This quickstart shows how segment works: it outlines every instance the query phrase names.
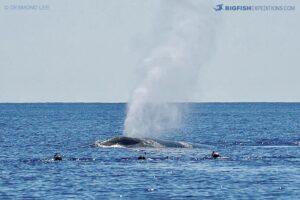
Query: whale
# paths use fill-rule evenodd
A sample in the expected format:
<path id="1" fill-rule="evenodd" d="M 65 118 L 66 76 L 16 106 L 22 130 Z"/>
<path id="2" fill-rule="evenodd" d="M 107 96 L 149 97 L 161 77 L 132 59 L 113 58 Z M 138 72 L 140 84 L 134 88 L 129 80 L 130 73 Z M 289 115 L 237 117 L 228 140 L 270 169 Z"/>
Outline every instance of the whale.
<path id="1" fill-rule="evenodd" d="M 149 138 L 139 138 L 124 136 L 115 136 L 115 137 L 105 140 L 98 140 L 95 142 L 95 146 L 98 147 L 114 147 L 135 148 L 192 148 L 195 147 L 191 144 L 186 142 L 180 141 L 169 141 L 157 139 Z"/>

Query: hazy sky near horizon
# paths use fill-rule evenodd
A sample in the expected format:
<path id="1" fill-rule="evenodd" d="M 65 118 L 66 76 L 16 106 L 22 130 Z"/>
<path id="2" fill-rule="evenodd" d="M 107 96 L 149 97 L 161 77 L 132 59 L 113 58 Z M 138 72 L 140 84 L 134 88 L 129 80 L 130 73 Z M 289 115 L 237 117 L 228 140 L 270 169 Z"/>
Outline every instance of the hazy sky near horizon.
<path id="1" fill-rule="evenodd" d="M 129 100 L 132 91 L 140 80 L 140 62 L 144 59 L 160 33 L 156 26 L 161 5 L 159 0 L 98 0 L 86 1 L 72 0 L 28 1 L 2 0 L 0 4 L 0 102 L 125 102 Z M 206 65 L 199 70 L 199 79 L 193 96 L 189 100 L 198 101 L 300 101 L 300 38 L 300 28 L 299 24 L 300 14 L 300 2 L 293 0 L 282 0 L 224 1 L 224 4 L 279 5 L 291 5 L 296 6 L 296 11 L 260 12 L 216 12 L 213 8 L 219 1 L 214 0 L 211 9 L 212 14 L 216 15 L 217 23 L 207 25 L 216 26 L 215 46 Z M 34 11 L 5 9 L 8 5 L 44 5 L 49 6 L 49 10 L 40 10 Z"/>

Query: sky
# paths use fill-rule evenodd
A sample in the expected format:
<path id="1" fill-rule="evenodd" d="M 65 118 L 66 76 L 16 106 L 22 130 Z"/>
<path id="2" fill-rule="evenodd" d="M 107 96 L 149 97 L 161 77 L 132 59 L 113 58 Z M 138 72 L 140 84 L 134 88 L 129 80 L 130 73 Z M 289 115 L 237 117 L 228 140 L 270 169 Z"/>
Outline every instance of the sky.
<path id="1" fill-rule="evenodd" d="M 132 92 L 141 79 L 141 63 L 159 36 L 161 31 L 156 25 L 160 19 L 161 4 L 160 0 L 93 0 L 89 1 L 69 0 L 29 1 L 1 0 L 0 5 L 0 102 L 126 102 L 130 99 Z M 189 100 L 195 102 L 270 102 L 274 101 L 287 102 L 300 102 L 300 56 L 300 28 L 299 24 L 300 14 L 300 2 L 293 0 L 249 0 L 223 1 L 211 0 L 212 6 L 210 12 L 217 19 L 217 23 L 207 24 L 216 28 L 214 47 L 205 65 L 200 67 L 198 80 Z M 292 5 L 296 7 L 296 11 L 260 11 L 254 12 L 232 11 L 216 11 L 212 8 L 221 3 L 232 5 L 242 5 L 246 4 L 261 5 Z M 36 5 L 40 6 L 38 10 L 25 10 L 12 8 L 17 5 Z"/>

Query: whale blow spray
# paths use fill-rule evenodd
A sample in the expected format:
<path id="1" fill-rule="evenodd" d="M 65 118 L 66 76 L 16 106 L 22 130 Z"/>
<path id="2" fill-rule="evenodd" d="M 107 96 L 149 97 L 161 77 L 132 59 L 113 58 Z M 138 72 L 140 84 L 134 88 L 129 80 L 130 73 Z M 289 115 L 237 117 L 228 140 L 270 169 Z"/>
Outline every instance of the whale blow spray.
<path id="1" fill-rule="evenodd" d="M 200 67 L 207 61 L 212 49 L 215 22 L 213 10 L 213 6 L 207 1 L 201 1 L 197 0 L 193 1 L 185 0 L 170 0 L 168 1 L 162 1 L 161 9 L 161 14 L 159 17 L 159 24 L 156 31 L 157 37 L 154 46 L 143 61 L 142 66 L 144 69 L 144 76 L 139 84 L 134 90 L 127 108 L 127 114 L 124 126 L 124 135 L 134 137 L 157 137 L 161 134 L 180 127 L 182 117 L 183 109 L 181 104 L 171 103 L 170 102 L 188 101 L 193 91 L 193 87 L 197 81 Z"/>

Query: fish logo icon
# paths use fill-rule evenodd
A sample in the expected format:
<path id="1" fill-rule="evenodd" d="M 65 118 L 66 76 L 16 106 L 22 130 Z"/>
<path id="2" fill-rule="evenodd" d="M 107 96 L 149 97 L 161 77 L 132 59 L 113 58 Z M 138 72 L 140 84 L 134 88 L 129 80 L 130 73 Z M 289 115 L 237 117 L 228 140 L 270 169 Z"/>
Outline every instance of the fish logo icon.
<path id="1" fill-rule="evenodd" d="M 217 6 L 213 9 L 216 11 L 221 11 L 223 8 L 223 4 L 220 4 L 216 5 Z"/>

